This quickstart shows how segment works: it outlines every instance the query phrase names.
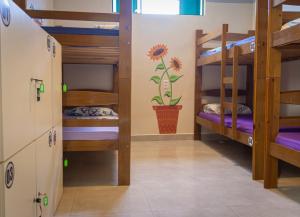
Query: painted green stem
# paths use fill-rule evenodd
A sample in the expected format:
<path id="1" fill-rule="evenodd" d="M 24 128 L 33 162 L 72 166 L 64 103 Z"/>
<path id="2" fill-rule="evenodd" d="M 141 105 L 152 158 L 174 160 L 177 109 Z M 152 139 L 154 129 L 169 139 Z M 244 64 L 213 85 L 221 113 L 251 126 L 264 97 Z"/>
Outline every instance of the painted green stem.
<path id="1" fill-rule="evenodd" d="M 162 57 L 161 59 L 162 63 L 164 66 L 165 70 L 164 74 L 167 74 L 168 80 L 170 84 L 170 90 L 171 94 L 169 104 L 169 106 L 173 98 L 173 85 L 170 79 L 170 76 L 168 70 L 169 72 L 169 68 L 166 68 L 165 62 L 164 61 Z"/>

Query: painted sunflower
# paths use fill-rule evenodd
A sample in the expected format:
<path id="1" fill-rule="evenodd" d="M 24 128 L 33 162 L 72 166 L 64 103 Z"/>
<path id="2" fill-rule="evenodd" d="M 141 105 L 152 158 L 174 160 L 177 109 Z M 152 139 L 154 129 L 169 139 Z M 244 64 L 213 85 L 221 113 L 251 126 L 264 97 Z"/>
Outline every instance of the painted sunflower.
<path id="1" fill-rule="evenodd" d="M 149 56 L 151 60 L 155 61 L 159 60 L 163 57 L 167 55 L 168 51 L 168 50 L 167 46 L 162 44 L 159 44 L 151 48 L 148 52 L 148 56 Z"/>
<path id="2" fill-rule="evenodd" d="M 174 57 L 173 58 L 172 57 L 170 62 L 171 68 L 172 68 L 176 71 L 179 72 L 182 68 L 182 64 L 180 60 L 178 58 Z"/>

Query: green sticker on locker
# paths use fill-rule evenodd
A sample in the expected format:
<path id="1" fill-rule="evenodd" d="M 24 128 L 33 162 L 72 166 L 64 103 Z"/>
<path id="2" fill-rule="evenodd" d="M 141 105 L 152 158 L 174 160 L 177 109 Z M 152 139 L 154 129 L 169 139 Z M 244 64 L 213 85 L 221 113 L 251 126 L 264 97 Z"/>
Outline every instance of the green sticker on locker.
<path id="1" fill-rule="evenodd" d="M 65 94 L 68 90 L 68 88 L 67 84 L 63 84 L 63 91 Z"/>
<path id="2" fill-rule="evenodd" d="M 65 159 L 64 162 L 64 166 L 66 169 L 69 165 L 69 163 L 68 159 Z"/>
<path id="3" fill-rule="evenodd" d="M 48 196 L 44 196 L 43 199 L 43 203 L 44 207 L 48 207 L 49 201 Z"/>
<path id="4" fill-rule="evenodd" d="M 39 92 L 42 93 L 46 92 L 45 91 L 45 85 L 42 83 L 41 83 L 39 88 Z"/>

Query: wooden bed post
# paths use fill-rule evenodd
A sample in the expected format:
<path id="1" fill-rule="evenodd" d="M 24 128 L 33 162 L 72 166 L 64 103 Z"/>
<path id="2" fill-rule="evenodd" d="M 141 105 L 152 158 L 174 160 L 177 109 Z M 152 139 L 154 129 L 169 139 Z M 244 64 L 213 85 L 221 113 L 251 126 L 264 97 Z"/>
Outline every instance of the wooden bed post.
<path id="1" fill-rule="evenodd" d="M 119 40 L 120 50 L 119 73 L 119 140 L 118 163 L 118 179 L 119 185 L 130 185 L 130 172 L 131 132 L 131 65 L 132 51 L 131 53 L 132 45 L 132 0 L 120 0 L 120 33 Z"/>
<path id="2" fill-rule="evenodd" d="M 226 75 L 227 54 L 227 40 L 228 24 L 223 24 L 222 29 L 221 41 L 222 45 L 221 44 L 222 50 L 221 56 L 222 54 L 221 61 L 221 78 L 220 87 L 221 91 L 220 95 L 221 113 L 221 119 L 220 132 L 223 136 L 225 131 L 224 118 L 224 109 L 226 93 L 226 86 L 224 83 L 224 79 Z"/>
<path id="3" fill-rule="evenodd" d="M 233 62 L 232 83 L 232 132 L 232 136 L 235 140 L 237 137 L 237 113 L 238 95 L 238 81 L 239 63 L 239 47 L 237 46 L 234 47 Z"/>
<path id="4" fill-rule="evenodd" d="M 267 70 L 267 89 L 268 87 L 267 110 L 268 113 L 267 118 L 267 128 L 266 139 L 265 162 L 265 179 L 264 186 L 267 188 L 273 188 L 277 187 L 278 171 L 278 160 L 270 155 L 270 146 L 271 142 L 274 142 L 276 137 L 279 130 L 280 103 L 280 99 L 281 67 L 281 52 L 277 49 L 272 47 L 272 33 L 281 29 L 282 23 L 282 6 L 273 7 L 273 1 L 269 0 L 269 10 L 268 29 Z"/>
<path id="5" fill-rule="evenodd" d="M 200 45 L 198 45 L 198 39 L 202 34 L 203 36 L 203 30 L 197 30 L 196 33 L 196 42 L 195 47 L 196 45 L 195 54 L 196 58 L 195 63 L 195 99 L 194 118 L 194 140 L 201 140 L 201 125 L 200 125 L 196 122 L 196 118 L 201 110 L 202 108 L 202 66 L 199 67 L 197 63 L 198 57 L 199 59 L 200 52 L 202 48 L 202 44 Z"/>
<path id="6" fill-rule="evenodd" d="M 266 115 L 265 113 L 266 109 L 266 99 L 267 95 L 266 88 L 266 74 L 267 38 L 267 30 L 268 8 L 268 4 L 267 0 L 256 0 L 256 35 L 255 33 L 256 40 L 255 46 L 254 73 L 254 92 L 253 109 L 254 133 L 252 159 L 252 172 L 254 180 L 262 180 L 264 177 L 264 148 L 266 141 L 265 135 L 266 131 L 265 121 Z"/>

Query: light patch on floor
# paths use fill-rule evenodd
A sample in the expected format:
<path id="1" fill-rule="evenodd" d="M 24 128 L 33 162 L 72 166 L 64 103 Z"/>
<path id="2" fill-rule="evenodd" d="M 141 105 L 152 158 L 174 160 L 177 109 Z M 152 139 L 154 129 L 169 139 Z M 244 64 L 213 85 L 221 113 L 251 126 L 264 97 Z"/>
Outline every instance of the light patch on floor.
<path id="1" fill-rule="evenodd" d="M 67 155 L 71 160 L 69 168 L 65 169 L 65 185 L 64 194 L 60 206 L 57 211 L 56 217 L 300 217 L 300 178 L 300 170 L 284 164 L 280 173 L 285 178 L 280 181 L 281 187 L 277 190 L 265 190 L 261 182 L 251 181 L 251 148 L 228 140 L 205 140 L 205 143 L 194 141 L 133 142 L 132 147 L 132 183 L 130 187 L 96 186 L 100 184 L 107 185 L 116 184 L 116 153 L 103 153 Z"/>

